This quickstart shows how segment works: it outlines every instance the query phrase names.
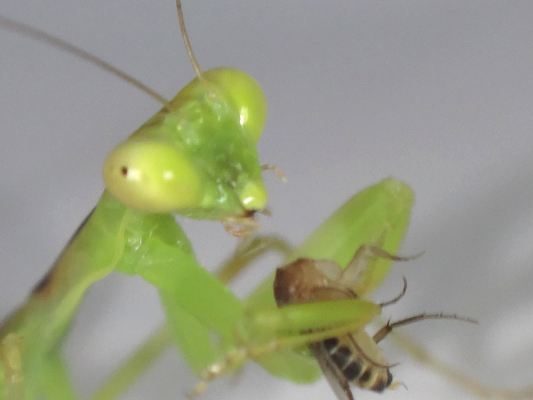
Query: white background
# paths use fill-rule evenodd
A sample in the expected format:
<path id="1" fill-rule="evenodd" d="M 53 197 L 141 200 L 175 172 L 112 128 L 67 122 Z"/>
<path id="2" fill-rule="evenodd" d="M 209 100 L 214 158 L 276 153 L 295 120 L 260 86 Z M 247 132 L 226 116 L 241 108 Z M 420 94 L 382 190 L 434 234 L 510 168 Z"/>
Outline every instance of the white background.
<path id="1" fill-rule="evenodd" d="M 276 164 L 285 171 L 290 181 L 284 185 L 272 176 L 266 176 L 273 218 L 262 218 L 263 230 L 281 233 L 297 244 L 350 195 L 390 175 L 408 182 L 417 193 L 412 221 L 402 254 L 410 255 L 425 250 L 423 258 L 396 266 L 385 284 L 373 298 L 386 300 L 397 293 L 403 274 L 410 284 L 405 299 L 385 311 L 396 319 L 424 311 L 455 312 L 480 319 L 480 326 L 443 321 L 421 323 L 402 329 L 424 345 L 468 374 L 489 383 L 511 387 L 533 383 L 533 156 L 533 3 L 529 1 L 424 1 L 420 0 L 368 1 L 188 1 L 184 5 L 189 33 L 203 69 L 227 64 L 247 71 L 261 83 L 269 101 L 268 121 L 259 146 L 261 161 Z M 113 76 L 51 47 L 2 30 L 0 39 L 0 319 L 16 307 L 45 272 L 80 221 L 95 204 L 103 188 L 100 173 L 105 154 L 161 107 L 154 100 Z M 170 97 L 194 76 L 179 37 L 175 6 L 171 0 L 53 0 L 49 1 L 1 0 L 0 13 L 49 32 L 99 56 Z M 93 287 L 83 304 L 66 348 L 74 379 L 82 394 L 86 397 L 135 345 L 163 320 L 155 290 L 137 279 L 114 275 Z M 314 386 L 299 386 L 270 377 L 258 367 L 251 365 L 237 381 L 223 379 L 212 386 L 203 399 L 333 399 L 333 394 L 323 381 Z M 472 399 L 388 344 L 384 348 L 390 362 L 402 362 L 392 372 L 408 386 L 382 395 L 389 399 Z M 173 349 L 127 394 L 126 399 L 178 399 L 197 382 Z M 202 263 L 211 268 L 232 248 L 234 242 L 217 223 L 183 221 Z M 242 295 L 275 268 L 274 259 L 237 280 L 235 288 Z M 355 391 L 357 399 L 377 398 L 374 394 Z"/>

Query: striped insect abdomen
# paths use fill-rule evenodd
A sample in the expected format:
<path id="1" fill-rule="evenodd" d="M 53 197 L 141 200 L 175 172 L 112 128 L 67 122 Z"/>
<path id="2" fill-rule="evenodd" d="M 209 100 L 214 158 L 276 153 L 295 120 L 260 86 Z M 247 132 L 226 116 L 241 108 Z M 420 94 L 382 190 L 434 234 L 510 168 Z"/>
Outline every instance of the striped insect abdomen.
<path id="1" fill-rule="evenodd" d="M 380 349 L 372 339 L 366 332 L 361 330 L 348 334 L 325 340 L 321 344 L 325 348 L 327 355 L 347 380 L 357 387 L 378 392 L 382 392 L 391 385 L 393 379 L 386 361 L 383 356 Z"/>

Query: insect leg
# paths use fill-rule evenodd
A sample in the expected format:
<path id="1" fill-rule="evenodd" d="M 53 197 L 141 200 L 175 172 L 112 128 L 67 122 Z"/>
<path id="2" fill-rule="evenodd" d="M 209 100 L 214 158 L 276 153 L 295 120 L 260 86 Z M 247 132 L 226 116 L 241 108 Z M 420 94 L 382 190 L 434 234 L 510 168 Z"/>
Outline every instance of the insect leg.
<path id="1" fill-rule="evenodd" d="M 341 282 L 349 287 L 357 286 L 364 277 L 363 271 L 364 273 L 366 271 L 370 263 L 371 257 L 377 257 L 394 261 L 409 261 L 419 257 L 424 253 L 420 253 L 414 256 L 408 257 L 404 257 L 393 255 L 382 249 L 376 246 L 368 244 L 362 244 L 357 250 L 351 260 L 347 265 L 342 274 L 341 278 Z"/>
<path id="2" fill-rule="evenodd" d="M 139 347 L 131 357 L 118 369 L 109 378 L 93 395 L 92 400 L 116 397 L 136 381 L 137 377 L 141 376 L 144 371 L 150 367 L 152 361 L 159 357 L 165 349 L 172 345 L 171 334 L 166 326 L 161 326 L 143 345 Z M 275 236 L 247 236 L 240 240 L 232 255 L 218 268 L 217 278 L 224 283 L 228 283 L 251 262 L 268 251 L 272 250 L 279 251 L 284 257 L 292 251 L 291 246 L 282 238 Z M 183 330 L 190 333 L 194 328 L 195 321 L 189 318 L 187 314 L 183 312 L 175 322 L 183 326 Z M 197 337 L 202 334 L 200 330 L 192 335 Z M 199 394 L 202 390 L 198 389 L 190 395 Z M 140 364 L 139 359 L 148 360 Z"/>
<path id="3" fill-rule="evenodd" d="M 473 323 L 477 324 L 477 320 L 467 317 L 459 316 L 456 314 L 446 314 L 442 313 L 428 314 L 424 313 L 400 320 L 391 324 L 390 321 L 373 336 L 373 340 L 378 343 L 388 335 L 394 328 L 427 319 L 450 319 Z"/>
<path id="4" fill-rule="evenodd" d="M 272 164 L 263 164 L 265 165 L 261 165 L 261 170 L 264 171 L 270 170 L 270 171 L 274 172 L 279 179 L 284 183 L 288 182 L 287 181 L 287 179 L 284 173 L 281 169 L 276 166 Z"/>
<path id="5" fill-rule="evenodd" d="M 21 337 L 13 332 L 5 336 L 0 344 L 0 366 L 2 366 L 3 371 L 5 388 L 0 387 L 0 391 L 4 391 L 7 400 L 21 400 L 25 399 L 24 380 L 22 373 L 22 359 L 23 345 Z"/>
<path id="6" fill-rule="evenodd" d="M 241 344 L 228 352 L 225 357 L 210 366 L 200 373 L 201 381 L 190 395 L 200 394 L 207 386 L 208 382 L 219 376 L 233 371 L 249 359 L 257 361 L 264 366 L 263 357 L 268 357 L 272 353 L 317 342 L 355 330 L 360 329 L 372 320 L 379 311 L 379 306 L 368 301 L 357 299 L 326 302 L 295 304 L 279 308 L 271 308 L 260 311 L 253 311 L 242 320 L 236 332 L 237 340 Z"/>
<path id="7" fill-rule="evenodd" d="M 71 381 L 68 367 L 60 352 L 54 352 L 45 358 L 45 362 L 42 366 L 43 384 L 43 394 L 46 399 L 55 400 L 80 400 Z M 32 398 L 29 395 L 28 398 Z"/>
<path id="8" fill-rule="evenodd" d="M 403 282 L 404 284 L 402 292 L 398 296 L 391 300 L 386 302 L 379 303 L 380 307 L 382 308 L 386 306 L 394 304 L 402 298 L 406 292 L 407 286 L 407 281 L 405 277 L 403 277 Z"/>

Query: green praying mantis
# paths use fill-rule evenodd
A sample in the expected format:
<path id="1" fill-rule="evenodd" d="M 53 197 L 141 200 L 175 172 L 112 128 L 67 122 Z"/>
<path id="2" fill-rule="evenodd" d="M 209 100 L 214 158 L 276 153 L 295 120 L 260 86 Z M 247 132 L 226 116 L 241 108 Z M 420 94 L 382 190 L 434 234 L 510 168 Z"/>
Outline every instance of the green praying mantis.
<path id="1" fill-rule="evenodd" d="M 422 126 L 422 123 L 414 123 L 411 130 L 399 122 L 412 120 L 413 122 L 422 119 L 424 121 L 428 120 L 438 112 L 442 112 L 443 109 L 452 115 L 466 116 L 467 112 L 472 113 L 472 110 L 465 110 L 465 114 L 461 113 L 464 107 L 450 105 L 447 109 L 441 102 L 447 93 L 445 89 L 437 90 L 434 95 L 437 103 L 432 115 L 431 109 L 424 109 L 424 113 L 420 109 L 423 106 L 415 107 L 411 103 L 399 100 L 399 95 L 396 98 L 393 93 L 410 94 L 425 86 L 417 80 L 415 86 L 412 81 L 406 82 L 412 84 L 405 86 L 410 89 L 407 90 L 403 86 L 395 88 L 396 91 L 391 91 L 393 83 L 398 84 L 396 80 L 399 75 L 390 77 L 389 83 L 376 86 L 374 79 L 371 89 L 368 85 L 365 88 L 365 78 L 376 76 L 375 65 L 383 66 L 380 77 L 387 75 L 386 72 L 390 72 L 395 69 L 391 65 L 380 61 L 378 56 L 370 66 L 367 65 L 368 70 L 365 70 L 365 54 L 376 56 L 375 52 L 361 53 L 361 47 L 368 43 L 362 38 L 362 32 L 377 34 L 383 30 L 377 27 L 373 30 L 364 24 L 364 17 L 372 14 L 372 9 L 351 8 L 349 13 L 330 5 L 325 16 L 322 9 L 311 9 L 305 15 L 317 16 L 318 14 L 324 18 L 322 21 L 328 21 L 328 16 L 335 16 L 335 29 L 318 29 L 312 24 L 312 21 L 306 21 L 309 25 L 314 27 L 314 32 L 318 37 L 324 35 L 324 32 L 334 35 L 336 29 L 343 33 L 338 36 L 326 36 L 321 48 L 319 42 L 317 48 L 311 49 L 309 53 L 301 53 L 306 47 L 290 41 L 283 41 L 275 36 L 284 30 L 276 29 L 276 23 L 286 27 L 290 20 L 291 12 L 296 15 L 302 14 L 301 10 L 291 10 L 286 8 L 277 8 L 272 20 L 268 20 L 259 9 L 252 16 L 261 14 L 264 22 L 274 32 L 269 36 L 258 33 L 260 40 L 254 36 L 242 39 L 243 33 L 241 32 L 235 40 L 212 38 L 210 39 L 194 38 L 194 42 L 203 45 L 204 41 L 217 48 L 216 40 L 222 40 L 217 46 L 224 49 L 223 54 L 231 54 L 231 51 L 227 47 L 235 46 L 239 52 L 247 48 L 243 40 L 248 40 L 252 48 L 253 39 L 258 47 L 257 43 L 263 43 L 262 49 L 269 47 L 266 44 L 276 48 L 278 56 L 261 55 L 266 59 L 258 59 L 258 64 L 264 64 L 264 72 L 256 72 L 254 68 L 241 68 L 253 73 L 260 81 L 264 81 L 260 77 L 265 76 L 273 81 L 283 82 L 283 91 L 274 92 L 274 99 L 272 99 L 266 88 L 269 100 L 269 115 L 274 115 L 281 110 L 281 115 L 277 117 L 283 122 L 277 123 L 274 120 L 271 124 L 271 132 L 276 132 L 273 138 L 267 139 L 267 134 L 261 141 L 271 140 L 271 152 L 273 158 L 267 158 L 261 153 L 261 158 L 281 166 L 288 173 L 291 183 L 283 187 L 277 183 L 272 184 L 274 192 L 271 194 L 271 203 L 273 204 L 277 191 L 282 191 L 282 206 L 272 206 L 274 218 L 264 223 L 270 224 L 279 219 L 288 222 L 293 230 L 287 230 L 286 232 L 293 232 L 291 235 L 298 242 L 318 224 L 319 221 L 340 203 L 339 199 L 346 198 L 356 190 L 355 188 L 361 188 L 370 182 L 374 182 L 393 172 L 395 176 L 400 176 L 410 182 L 417 188 L 417 208 L 415 208 L 415 226 L 423 221 L 418 229 L 425 234 L 417 236 L 409 236 L 414 249 L 426 248 L 427 254 L 422 259 L 414 262 L 409 267 L 409 270 L 416 271 L 415 276 L 408 275 L 412 292 L 418 293 L 417 298 L 409 300 L 408 297 L 400 304 L 410 310 L 415 308 L 420 309 L 442 308 L 445 303 L 447 309 L 459 309 L 468 314 L 477 316 L 485 326 L 485 320 L 495 318 L 494 315 L 506 315 L 504 312 L 496 313 L 496 310 L 502 310 L 502 291 L 511 286 L 515 279 L 517 282 L 527 282 L 527 270 L 524 269 L 518 270 L 517 274 L 512 274 L 506 268 L 507 266 L 517 264 L 509 255 L 506 258 L 503 254 L 508 254 L 496 249 L 502 249 L 493 245 L 504 241 L 500 236 L 496 236 L 499 232 L 504 232 L 503 237 L 509 238 L 510 232 L 521 232 L 519 230 L 507 231 L 501 227 L 514 220 L 510 210 L 506 218 L 493 215 L 502 208 L 501 204 L 506 204 L 505 200 L 492 200 L 492 202 L 480 210 L 478 205 L 480 203 L 474 189 L 480 189 L 484 203 L 486 198 L 493 198 L 487 188 L 486 193 L 481 190 L 483 187 L 504 187 L 499 191 L 495 190 L 498 193 L 503 193 L 509 195 L 509 202 L 517 202 L 523 196 L 517 195 L 527 189 L 527 179 L 512 179 L 514 171 L 521 171 L 527 163 L 525 158 L 522 161 L 520 154 L 526 154 L 528 148 L 527 141 L 515 140 L 517 147 L 505 147 L 509 141 L 502 133 L 502 129 L 496 129 L 494 126 L 502 127 L 504 111 L 499 118 L 496 115 L 494 120 L 489 119 L 485 113 L 483 115 L 483 122 L 488 129 L 480 129 L 483 141 L 478 141 L 485 144 L 491 142 L 486 135 L 492 133 L 500 158 L 492 156 L 496 153 L 488 151 L 486 147 L 477 147 L 473 148 L 469 144 L 472 139 L 472 135 L 465 135 L 465 132 L 457 129 L 462 135 L 455 135 L 445 141 L 449 148 L 443 145 L 442 158 L 439 158 L 439 147 L 435 147 L 436 151 L 428 151 L 428 147 L 432 149 L 433 141 L 444 141 L 445 134 L 455 130 L 452 127 L 446 126 L 446 129 L 438 124 Z M 528 371 L 523 365 L 520 357 L 527 355 L 528 340 L 518 340 L 513 334 L 504 334 L 505 330 L 497 330 L 494 326 L 487 327 L 487 331 L 484 330 L 483 337 L 494 341 L 486 344 L 491 348 L 479 351 L 487 357 L 499 350 L 499 357 L 493 359 L 486 359 L 485 362 L 474 361 L 471 365 L 468 365 L 468 360 L 461 360 L 461 365 L 464 365 L 464 371 L 480 371 L 480 367 L 485 370 L 478 377 L 485 378 L 491 374 L 499 374 L 490 380 L 505 379 L 505 377 L 500 375 L 502 370 L 512 370 L 513 373 L 524 374 L 520 382 L 527 381 Z M 57 197 L 49 204 L 57 207 L 57 216 L 51 218 L 43 232 L 46 232 L 42 240 L 32 240 L 28 235 L 17 235 L 17 230 L 9 229 L 9 239 L 14 240 L 18 247 L 6 241 L 4 247 L 18 249 L 17 256 L 6 255 L 2 258 L 9 261 L 11 275 L 11 260 L 18 260 L 30 251 L 20 251 L 20 243 L 40 243 L 44 247 L 49 234 L 58 231 L 57 226 L 52 225 L 58 221 L 62 221 L 65 229 L 71 229 L 91 207 L 96 199 L 92 199 L 83 206 L 83 201 L 86 200 L 88 192 L 96 194 L 100 191 L 96 186 L 100 185 L 99 181 L 91 191 L 90 178 L 85 179 L 78 176 L 75 179 L 81 182 L 84 189 L 80 199 L 70 200 L 72 203 L 81 203 L 79 215 L 72 218 L 69 226 L 63 216 L 69 209 L 69 201 L 59 204 Z M 14 271 L 27 270 L 27 265 L 37 265 L 44 269 L 35 273 L 35 277 L 25 277 L 27 288 L 22 288 L 6 281 L 6 287 L 1 289 L 14 303 L 6 305 L 5 314 L 26 296 L 27 291 L 46 270 L 47 266 L 54 259 L 52 253 L 48 262 L 43 262 L 43 254 L 45 253 L 41 248 L 34 251 L 38 254 L 35 262 L 20 261 L 23 266 Z M 38 181 L 43 184 L 43 176 L 48 176 L 49 174 L 39 175 L 43 173 L 42 159 L 54 160 L 54 156 L 58 150 L 54 149 L 46 158 L 44 155 L 34 160 L 31 157 L 23 157 L 23 164 L 9 164 L 14 165 L 13 170 L 22 173 L 18 176 L 16 185 L 7 179 L 7 184 L 2 186 L 12 189 L 9 191 L 10 197 L 22 190 L 18 182 L 26 180 L 22 174 L 25 171 L 25 167 L 32 177 L 38 170 Z M 41 220 L 41 214 L 46 209 L 49 209 L 43 196 L 34 188 L 28 198 L 39 200 L 39 214 L 29 211 L 25 203 L 8 198 L 10 206 L 20 206 L 23 211 L 18 218 L 13 218 L 13 208 L 10 208 L 7 216 L 1 220 L 9 221 L 12 218 L 20 224 L 21 219 L 31 224 L 30 215 L 39 215 L 32 218 Z M 73 140 L 80 145 L 75 152 L 76 155 L 84 152 L 79 150 L 83 150 L 87 147 L 83 141 L 90 137 L 93 140 L 107 141 L 107 147 L 100 151 L 102 161 L 105 153 L 115 143 L 126 135 L 118 135 L 113 140 L 109 140 L 109 126 L 90 130 L 90 133 L 80 134 L 81 138 Z M 55 190 L 52 190 L 53 194 L 56 196 L 58 191 L 64 190 L 60 193 L 68 193 L 68 185 L 65 181 L 76 168 L 81 170 L 91 169 L 83 163 L 83 168 L 78 165 L 83 159 L 82 155 L 73 158 L 73 165 L 61 168 L 60 178 L 56 185 L 47 183 L 45 185 Z M 321 68 L 319 63 L 309 63 L 310 72 L 330 73 L 339 80 L 331 82 L 331 85 L 324 85 L 325 80 L 313 79 L 310 73 L 302 74 L 293 70 L 291 75 L 291 66 L 302 68 L 302 60 L 314 59 L 321 60 L 324 62 L 324 68 Z M 449 331 L 456 329 L 463 336 L 470 334 L 463 332 L 463 329 L 446 326 L 446 329 L 441 332 L 441 327 L 430 327 L 425 329 L 432 329 L 424 334 L 424 340 L 429 343 L 433 340 L 437 341 L 439 337 L 453 336 L 453 341 L 459 340 Z M 223 21 L 216 22 L 217 18 L 220 19 L 220 10 L 212 9 L 214 15 L 211 18 L 205 10 L 210 7 L 202 7 L 201 12 L 196 12 L 196 14 L 201 15 L 202 23 L 213 28 L 216 33 L 216 23 L 223 25 Z M 387 59 L 395 60 L 395 54 L 391 49 L 395 47 L 393 38 L 406 37 L 411 32 L 405 26 L 401 36 L 390 28 L 390 36 L 385 41 L 389 45 Z M 288 43 L 291 51 L 283 53 L 285 65 L 276 72 L 270 68 L 279 58 L 280 47 L 272 46 L 272 43 Z M 480 68 L 472 68 L 470 72 L 479 79 L 485 78 L 495 86 L 490 67 L 494 68 L 497 71 L 497 66 L 488 66 L 483 57 L 479 62 L 488 69 L 485 75 L 479 73 Z M 393 20 L 401 27 L 408 17 L 397 19 L 394 7 L 388 11 L 383 11 L 382 17 L 386 22 L 389 18 Z M 507 364 L 501 362 L 502 352 L 507 348 L 511 355 L 518 344 L 520 344 L 520 355 L 516 355 L 512 361 L 507 361 Z M 476 205 L 476 210 L 473 215 L 478 217 L 470 221 L 462 213 L 461 204 L 466 204 L 473 208 Z M 527 242 L 523 242 L 521 247 L 514 244 L 510 247 L 513 253 L 527 254 Z M 3 108 L 6 112 L 6 119 L 12 115 L 14 95 L 6 96 L 11 104 Z M 329 43 L 335 43 L 351 50 L 346 54 L 346 52 L 333 52 Z M 471 61 L 468 54 L 460 53 L 457 55 L 458 62 L 463 62 L 467 67 L 472 67 L 467 63 Z M 190 67 L 184 64 L 183 68 L 176 68 L 174 63 L 171 64 L 172 79 L 176 78 L 176 71 L 190 70 Z M 68 133 L 53 132 L 49 134 L 57 134 L 58 138 L 72 139 L 73 129 L 68 130 Z M 487 293 L 487 280 L 492 278 L 494 274 L 498 278 L 494 284 L 494 290 Z M 38 118 L 36 124 L 43 138 L 49 135 L 43 128 L 43 120 Z M 65 232 L 64 237 L 60 238 L 55 246 L 50 245 L 50 251 L 56 251 L 61 247 L 60 241 L 64 242 L 69 234 Z M 462 232 L 456 227 L 463 221 L 466 228 L 471 228 L 472 232 L 467 230 L 464 236 L 458 235 L 457 231 Z M 496 221 L 492 227 L 473 228 L 480 225 L 472 221 L 482 221 L 488 225 L 492 219 Z M 406 379 L 410 389 L 408 394 L 402 394 L 400 390 L 394 395 L 409 395 L 412 398 L 415 385 Z M 339 74 L 339 70 L 330 70 L 331 59 L 335 59 L 337 68 L 346 68 L 344 73 Z M 95 183 L 98 182 L 100 163 L 95 163 L 93 174 Z M 504 168 L 499 165 L 505 154 L 513 154 L 513 158 L 508 160 Z M 115 121 L 123 113 L 113 106 L 113 112 L 109 113 Z M 165 15 L 170 20 L 172 16 L 172 29 L 176 29 L 174 13 L 168 10 Z M 178 53 L 175 51 L 177 40 L 176 35 L 171 35 L 172 51 L 167 53 Z M 446 288 L 450 289 L 446 292 L 454 295 L 446 296 L 445 301 L 434 294 L 444 292 Z M 120 344 L 130 332 L 123 332 L 114 348 L 122 347 Z M 258 58 L 256 51 L 255 56 L 239 53 L 240 57 L 251 60 Z M 484 175 L 493 175 L 499 185 L 493 185 Z M 339 79 L 339 76 L 349 77 L 348 81 L 354 81 L 354 86 L 348 88 L 345 79 Z M 331 107 L 331 103 L 338 98 L 339 104 L 345 105 L 346 108 Z M 430 78 L 434 76 L 434 69 L 427 69 L 428 82 L 434 82 Z M 428 205 L 423 198 L 437 198 L 436 204 Z M 7 129 L 8 132 L 33 132 L 29 129 Z M 357 94 L 363 97 L 359 102 L 353 93 L 353 87 L 362 92 Z M 380 121 L 379 125 L 372 116 L 379 114 L 380 119 L 388 117 L 392 119 Z M 512 304 L 527 304 L 528 301 L 519 296 L 517 301 Z M 130 132 L 144 121 L 142 120 L 132 122 Z M 255 383 L 257 386 L 261 387 L 262 382 L 266 379 L 262 374 Z M 401 75 L 418 77 L 421 68 L 412 68 L 414 75 Z M 38 110 L 45 105 L 42 97 L 37 106 L 31 110 Z M 323 158 L 329 149 L 334 153 L 328 161 Z M 300 183 L 305 181 L 301 176 L 310 169 L 306 185 Z M 511 210 L 525 210 L 527 216 L 527 206 L 520 207 L 520 203 Z M 254 29 L 260 30 L 261 24 L 252 24 L 253 28 L 246 32 L 254 32 Z M 440 15 L 435 21 L 448 21 L 450 25 L 452 20 L 447 20 L 436 12 L 435 15 Z M 289 26 L 296 32 L 303 28 L 297 24 Z M 526 226 L 522 213 L 515 218 Z M 197 252 L 202 255 L 202 250 L 192 238 Z M 526 286 L 521 286 L 514 292 L 520 296 L 521 290 L 525 290 Z M 478 304 L 480 308 L 466 309 L 469 304 Z M 524 93 L 524 96 L 528 91 L 524 89 L 522 80 L 519 93 Z M 295 116 L 306 116 L 303 122 L 295 120 Z M 420 21 L 424 20 L 424 25 L 428 20 L 428 14 L 423 14 L 424 18 L 420 17 Z M 60 87 L 65 86 L 66 77 L 62 75 Z M 294 163 L 295 168 L 285 166 L 285 160 L 290 161 L 290 164 Z M 104 329 L 104 335 L 101 337 L 107 340 L 109 336 L 108 330 Z M 525 117 L 516 119 L 524 122 L 521 126 L 531 126 L 524 120 Z M 132 95 L 123 95 L 119 102 L 123 102 Z M 28 104 L 28 96 L 24 96 L 22 103 L 25 106 Z M 209 244 L 206 247 L 212 247 L 213 240 L 202 239 Z M 486 273 L 487 268 L 495 268 L 496 273 Z M 140 41 L 131 40 L 136 43 L 134 50 L 138 51 Z M 302 95 L 297 97 L 292 94 L 302 89 Z M 439 216 L 428 220 L 424 218 L 428 215 L 438 215 Z M 463 186 L 454 186 L 453 182 L 462 181 Z M 320 180 L 321 185 L 309 185 L 309 182 L 316 182 Z M 429 248 L 435 249 L 435 252 L 442 251 L 432 256 Z M 342 39 L 348 31 L 354 36 Z M 480 119 L 479 114 L 474 113 L 473 121 Z M 81 360 L 86 361 L 87 353 L 80 355 Z M 418 137 L 412 132 L 419 128 L 420 136 Z M 457 125 L 464 128 L 465 125 L 464 119 Z M 457 162 L 457 160 L 468 160 L 471 164 Z M 518 323 L 516 319 L 511 319 L 507 325 L 512 325 L 513 322 Z M 169 379 L 172 382 L 176 380 L 174 372 Z M 163 63 L 159 57 L 156 63 L 159 67 Z M 220 65 L 221 59 L 215 60 L 213 65 Z M 39 151 L 43 151 L 43 145 L 36 144 Z M 416 377 L 417 385 L 425 379 Z M 49 90 L 45 91 L 44 99 L 48 99 Z M 512 109 L 521 116 L 519 107 Z M 131 5 L 122 7 L 122 9 L 134 9 Z M 396 120 L 387 114 L 392 110 Z M 305 216 L 306 221 L 302 217 L 296 217 L 298 212 Z M 460 292 L 468 293 L 468 296 L 464 294 L 461 297 L 456 294 Z M 182 392 L 185 384 L 177 384 Z M 422 56 L 427 54 L 422 51 L 423 54 L 414 53 L 425 60 Z M 131 317 L 138 320 L 139 319 L 137 312 Z M 366 115 L 372 109 L 378 113 Z M 354 110 L 359 111 L 354 122 Z M 493 301 L 492 306 L 487 307 L 487 301 Z M 428 389 L 434 398 L 434 388 Z M 420 103 L 425 107 L 429 107 L 426 101 Z M 491 45 L 488 47 L 492 52 L 497 53 Z M 298 77 L 292 79 L 283 79 L 286 76 Z M 158 24 L 149 24 L 146 26 L 164 25 L 160 22 Z M 189 76 L 188 74 L 181 84 L 185 84 Z M 302 140 L 301 132 L 305 132 L 305 140 Z M 12 153 L 11 146 L 3 146 Z M 310 207 L 303 214 L 302 207 Z M 33 86 L 32 93 L 40 91 Z M 488 106 L 492 106 L 491 110 L 495 108 L 494 104 L 489 102 Z M 491 232 L 488 238 L 481 234 Z M 527 259 L 525 256 L 522 260 L 524 267 Z M 377 130 L 386 132 L 378 136 Z M 454 172 L 453 168 L 461 169 L 461 172 Z M 463 339 L 467 342 L 463 346 L 468 347 L 468 338 Z M 137 111 L 130 113 L 138 118 Z M 447 121 L 449 118 L 442 118 L 437 121 Z M 193 16 L 195 11 L 191 10 L 188 15 Z M 52 109 L 56 104 L 46 104 Z M 52 139 L 52 143 L 57 143 L 59 139 Z M 458 203 L 458 211 L 452 206 Z M 493 249 L 487 254 L 485 250 L 487 248 Z M 143 21 L 147 14 L 141 13 Z M 483 107 L 476 108 L 480 114 Z M 336 192 L 340 186 L 343 193 Z M 466 255 L 459 256 L 462 249 Z M 464 104 L 473 104 L 463 99 Z M 224 236 L 219 227 L 219 236 Z M 144 323 L 140 323 L 137 328 L 142 328 Z M 449 238 L 453 237 L 455 240 L 452 244 Z M 448 277 L 450 283 L 446 285 L 446 277 Z M 307 96 L 304 89 L 311 91 Z M 380 89 L 383 90 L 383 96 L 380 97 Z M 52 125 L 53 128 L 57 128 L 57 122 Z M 455 193 L 461 188 L 461 195 Z M 496 255 L 499 262 L 493 262 Z M 479 334 L 473 341 L 479 341 Z M 520 52 L 520 54 L 527 54 L 526 50 Z M 502 182 L 512 182 L 504 186 Z M 228 247 L 227 242 L 220 247 Z M 513 92 L 513 99 L 516 99 L 516 93 Z M 22 113 L 25 117 L 31 112 Z M 23 140 L 21 145 L 28 147 Z M 467 186 L 472 186 L 472 189 L 464 189 Z M 217 240 L 230 240 L 225 237 Z M 479 360 L 479 357 L 471 357 L 474 360 Z M 515 20 L 512 25 L 519 26 Z M 24 119 L 19 115 L 17 121 Z M 486 27 L 481 21 L 479 26 Z M 394 275 L 388 281 L 394 281 Z M 442 128 L 440 135 L 437 128 Z M 445 167 L 445 172 L 438 172 Z M 35 228 L 28 231 L 35 233 Z M 491 337 L 490 332 L 497 332 Z M 449 40 L 452 45 L 454 37 Z M 408 112 L 411 111 L 411 117 L 408 117 Z M 425 185 L 430 182 L 436 185 Z M 401 7 L 409 7 L 409 3 Z M 283 15 L 287 19 L 284 24 Z M 497 346 L 504 342 L 505 346 Z M 443 244 L 440 248 L 436 243 Z M 161 21 L 163 17 L 158 18 L 157 21 Z M 290 35 L 288 35 L 292 40 L 296 40 Z M 315 42 L 306 37 L 309 42 Z M 315 134 L 311 129 L 317 129 Z M 94 157 L 86 156 L 88 160 Z M 487 241 L 494 246 L 488 246 Z M 164 376 L 166 372 L 159 371 Z M 158 41 L 162 41 L 160 34 Z M 416 45 L 413 45 L 413 49 L 417 49 Z M 453 97 L 454 101 L 457 101 L 457 97 Z M 264 146 L 268 149 L 268 142 Z M 456 158 L 450 156 L 452 152 Z M 486 214 L 483 214 L 483 210 L 487 210 Z M 359 16 L 363 21 L 356 19 Z M 45 50 L 44 53 L 49 53 L 49 50 Z M 514 42 L 521 43 L 519 39 Z M 229 59 L 227 62 L 235 63 Z M 209 230 L 214 228 L 211 224 Z M 487 27 L 488 32 L 493 32 Z M 355 73 L 360 78 L 354 77 Z M 435 11 L 439 11 L 437 5 Z M 517 65 L 521 65 L 517 59 Z M 431 96 L 425 92 L 425 96 Z M 424 230 L 424 224 L 428 224 Z M 473 241 L 473 245 L 467 245 Z M 25 60 L 27 65 L 30 61 Z M 304 24 L 306 20 L 302 17 Z M 373 133 L 371 138 L 369 132 Z M 472 180 L 470 185 L 468 179 Z M 519 239 L 514 241 L 520 243 Z M 454 64 L 451 61 L 448 61 L 452 65 Z M 19 215 L 14 211 L 15 216 Z M 525 277 L 519 274 L 526 274 Z M 496 340 L 499 337 L 501 342 Z M 297 390 L 304 390 L 298 387 Z M 63 64 L 68 64 L 66 60 Z M 358 67 L 363 64 L 363 68 Z M 391 70 L 387 69 L 387 64 Z M 405 70 L 400 71 L 405 74 Z M 523 104 L 527 104 L 525 99 Z M 314 116 L 309 118 L 309 114 Z M 297 157 L 301 154 L 301 159 Z M 517 10 L 513 11 L 520 14 Z M 150 8 L 153 8 L 153 5 L 150 5 Z M 411 61 L 417 61 L 416 58 Z M 307 99 L 313 99 L 312 102 Z M 390 104 L 390 107 L 384 107 Z M 521 37 L 517 34 L 518 39 Z M 326 131 L 327 135 L 323 136 Z M 80 375 L 86 374 L 81 372 Z M 234 25 L 234 21 L 230 25 Z M 14 139 L 5 139 L 14 140 Z"/>

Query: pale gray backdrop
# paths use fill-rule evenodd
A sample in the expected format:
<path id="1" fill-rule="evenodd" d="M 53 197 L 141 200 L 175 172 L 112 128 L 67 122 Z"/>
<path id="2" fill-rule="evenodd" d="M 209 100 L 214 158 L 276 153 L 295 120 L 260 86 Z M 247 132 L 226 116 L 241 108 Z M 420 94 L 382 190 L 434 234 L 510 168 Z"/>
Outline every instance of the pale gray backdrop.
<path id="1" fill-rule="evenodd" d="M 280 232 L 297 244 L 351 194 L 390 175 L 405 181 L 417 192 L 412 222 L 402 253 L 408 255 L 424 250 L 426 255 L 415 261 L 397 266 L 375 299 L 388 299 L 397 293 L 403 274 L 410 283 L 405 299 L 385 312 L 396 319 L 423 311 L 451 311 L 479 318 L 479 326 L 442 321 L 421 323 L 404 329 L 422 344 L 472 376 L 494 384 L 512 387 L 533 382 L 533 156 L 533 3 L 529 1 L 424 1 L 420 0 L 368 1 L 190 1 L 184 4 L 189 31 L 202 68 L 231 64 L 250 73 L 262 84 L 269 102 L 268 121 L 259 148 L 262 162 L 274 163 L 285 171 L 290 181 L 284 185 L 272 176 L 266 176 L 273 218 L 262 220 L 265 231 Z M 143 93 L 96 67 L 49 46 L 0 30 L 0 318 L 17 306 L 47 269 L 73 231 L 95 203 L 102 190 L 101 165 L 107 151 L 133 131 L 161 106 Z M 99 56 L 171 98 L 193 75 L 179 36 L 173 0 L 53 0 L 47 1 L 1 0 L 0 13 L 49 32 Z M 155 291 L 139 280 L 114 275 L 92 288 L 83 305 L 65 349 L 75 382 L 85 396 L 163 319 Z M 325 382 L 305 387 L 271 378 L 257 366 L 251 366 L 236 380 L 224 379 L 212 386 L 203 399 L 333 399 Z M 402 362 L 392 372 L 408 386 L 382 396 L 389 399 L 471 399 L 387 343 L 384 347 L 390 362 Z M 177 399 L 194 386 L 195 379 L 173 349 L 125 396 L 129 399 Z M 217 223 L 183 221 L 203 264 L 212 269 L 235 243 Z M 271 271 L 279 260 L 272 258 L 238 280 L 234 288 L 242 295 Z M 374 394 L 355 391 L 358 399 L 376 398 Z"/>

